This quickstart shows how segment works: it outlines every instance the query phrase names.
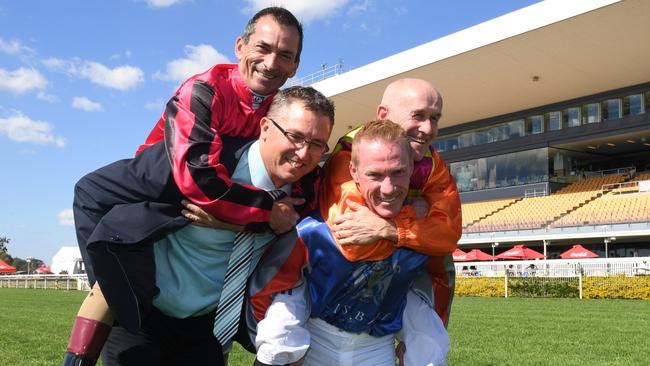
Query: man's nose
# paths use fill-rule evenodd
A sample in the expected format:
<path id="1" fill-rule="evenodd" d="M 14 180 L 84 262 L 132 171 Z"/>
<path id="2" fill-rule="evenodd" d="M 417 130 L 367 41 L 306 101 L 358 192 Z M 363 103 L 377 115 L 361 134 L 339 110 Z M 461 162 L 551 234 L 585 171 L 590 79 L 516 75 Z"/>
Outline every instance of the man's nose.
<path id="1" fill-rule="evenodd" d="M 434 123 L 436 123 L 436 122 L 430 119 L 427 120 L 422 122 L 419 127 L 419 132 L 420 132 L 427 135 L 431 135 L 434 130 Z"/>
<path id="2" fill-rule="evenodd" d="M 382 181 L 382 183 L 380 188 L 382 194 L 392 194 L 395 190 L 395 186 L 392 180 L 388 178 L 387 178 Z"/>
<path id="3" fill-rule="evenodd" d="M 309 145 L 308 143 L 304 143 L 301 147 L 297 148 L 296 147 L 295 154 L 301 159 L 306 159 L 309 153 Z"/>
<path id="4" fill-rule="evenodd" d="M 277 68 L 277 64 L 278 58 L 276 54 L 272 52 L 265 56 L 264 62 L 264 66 L 266 70 L 271 71 L 275 70 Z"/>

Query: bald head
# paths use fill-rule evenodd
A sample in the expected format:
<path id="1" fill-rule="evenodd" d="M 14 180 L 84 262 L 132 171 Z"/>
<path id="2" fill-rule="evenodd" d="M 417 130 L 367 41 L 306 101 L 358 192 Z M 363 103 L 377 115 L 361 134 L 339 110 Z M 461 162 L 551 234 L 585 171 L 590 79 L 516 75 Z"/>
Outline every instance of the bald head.
<path id="1" fill-rule="evenodd" d="M 388 85 L 384 92 L 382 101 L 377 110 L 377 119 L 389 119 L 399 124 L 406 132 L 411 142 L 411 146 L 414 151 L 414 157 L 416 161 L 421 160 L 429 146 L 437 136 L 438 124 L 442 110 L 442 96 L 430 82 L 421 79 L 406 78 L 395 81 Z"/>

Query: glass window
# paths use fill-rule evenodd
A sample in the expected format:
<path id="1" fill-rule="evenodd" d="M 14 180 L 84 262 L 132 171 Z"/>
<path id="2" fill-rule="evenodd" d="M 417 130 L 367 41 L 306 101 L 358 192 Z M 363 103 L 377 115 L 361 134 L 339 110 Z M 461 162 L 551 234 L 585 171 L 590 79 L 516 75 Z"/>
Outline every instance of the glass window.
<path id="1" fill-rule="evenodd" d="M 532 134 L 536 134 L 543 133 L 544 131 L 544 119 L 542 115 L 533 115 L 535 116 L 528 117 L 526 120 L 527 133 Z"/>
<path id="2" fill-rule="evenodd" d="M 464 148 L 474 146 L 475 131 L 474 133 L 473 131 L 471 132 L 462 133 L 459 137 L 459 144 L 460 148 Z"/>
<path id="3" fill-rule="evenodd" d="M 559 130 L 562 128 L 562 123 L 561 112 L 558 111 L 548 112 L 547 116 L 549 129 L 550 131 Z"/>
<path id="4" fill-rule="evenodd" d="M 643 94 L 635 94 L 633 95 L 627 96 L 623 98 L 623 116 L 632 115 L 638 115 L 644 113 L 643 102 Z"/>
<path id="5" fill-rule="evenodd" d="M 445 151 L 451 151 L 455 150 L 459 148 L 459 141 L 458 136 L 452 136 L 445 139 Z"/>
<path id="6" fill-rule="evenodd" d="M 461 192 L 472 191 L 483 189 L 513 186 L 517 185 L 548 181 L 549 175 L 548 148 L 541 148 L 532 150 L 500 155 L 460 162 L 450 163 L 450 169 Z"/>
<path id="7" fill-rule="evenodd" d="M 644 105 L 646 113 L 650 113 L 650 91 L 644 93 L 645 98 L 644 99 Z"/>
<path id="8" fill-rule="evenodd" d="M 489 130 L 488 129 L 484 129 L 475 132 L 474 141 L 474 145 L 478 145 L 485 144 L 489 142 L 489 138 L 488 134 Z"/>
<path id="9" fill-rule="evenodd" d="M 525 135 L 525 124 L 523 119 L 514 121 L 506 123 L 509 135 L 509 138 L 520 137 Z"/>
<path id="10" fill-rule="evenodd" d="M 598 103 L 591 103 L 584 106 L 584 114 L 586 121 L 584 122 L 589 123 L 596 123 L 601 121 L 600 110 L 600 104 Z"/>
<path id="11" fill-rule="evenodd" d="M 564 120 L 566 123 L 567 127 L 573 127 L 580 126 L 580 108 L 576 107 L 570 107 L 572 108 L 568 108 L 563 111 L 563 116 Z"/>
<path id="12" fill-rule="evenodd" d="M 475 158 L 474 160 L 452 163 L 450 166 L 451 173 L 454 177 L 456 181 L 457 186 L 460 192 L 473 191 L 478 189 L 477 184 L 478 170 L 478 166 L 477 161 Z"/>
<path id="13" fill-rule="evenodd" d="M 439 140 L 435 140 L 433 144 L 434 149 L 439 152 L 444 152 L 445 150 L 445 141 L 441 139 L 437 139 Z"/>
<path id="14" fill-rule="evenodd" d="M 621 100 L 618 98 L 614 99 L 610 99 L 603 102 L 602 105 L 603 111 L 602 109 L 603 120 L 610 120 L 617 119 L 621 118 Z"/>
<path id="15" fill-rule="evenodd" d="M 490 143 L 500 141 L 499 126 L 495 126 L 495 127 L 490 128 L 487 133 L 488 142 Z"/>

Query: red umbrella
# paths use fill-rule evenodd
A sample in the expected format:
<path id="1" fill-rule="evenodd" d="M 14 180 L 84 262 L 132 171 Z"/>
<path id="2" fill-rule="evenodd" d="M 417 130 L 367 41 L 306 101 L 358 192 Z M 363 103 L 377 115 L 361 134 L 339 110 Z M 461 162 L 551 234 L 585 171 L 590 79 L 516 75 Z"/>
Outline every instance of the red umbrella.
<path id="1" fill-rule="evenodd" d="M 43 265 L 39 267 L 35 270 L 36 273 L 43 274 L 52 274 L 52 272 L 50 266 Z"/>
<path id="2" fill-rule="evenodd" d="M 459 256 L 458 258 L 454 258 L 455 261 L 477 261 L 492 260 L 496 258 L 492 256 L 483 252 L 478 249 L 472 249 L 464 255 Z"/>
<path id="3" fill-rule="evenodd" d="M 517 245 L 512 248 L 508 250 L 497 255 L 496 258 L 503 259 L 539 259 L 544 258 L 544 255 L 536 251 L 526 247 L 523 245 Z"/>
<path id="4" fill-rule="evenodd" d="M 562 253 L 560 257 L 564 259 L 577 258 L 594 258 L 598 257 L 598 255 L 579 244 L 576 244 L 570 249 Z"/>
<path id="5" fill-rule="evenodd" d="M 452 254 L 454 262 L 455 261 L 463 261 L 467 253 L 466 253 L 460 249 L 456 249 Z"/>

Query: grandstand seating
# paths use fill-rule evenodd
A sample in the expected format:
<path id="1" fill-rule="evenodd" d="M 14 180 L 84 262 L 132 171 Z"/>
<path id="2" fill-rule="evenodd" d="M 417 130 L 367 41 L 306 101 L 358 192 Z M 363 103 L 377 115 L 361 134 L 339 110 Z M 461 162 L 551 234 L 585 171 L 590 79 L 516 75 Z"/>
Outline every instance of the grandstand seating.
<path id="1" fill-rule="evenodd" d="M 467 203 L 462 205 L 462 226 L 466 227 L 475 222 L 492 214 L 521 199 L 505 199 L 503 200 L 497 200 L 478 202 Z"/>
<path id="2" fill-rule="evenodd" d="M 650 192 L 619 194 L 611 192 L 592 202 L 572 212 L 551 225 L 551 227 L 558 227 L 608 224 L 642 222 L 650 221 Z"/>
<path id="3" fill-rule="evenodd" d="M 466 232 L 502 231 L 541 228 L 546 226 L 603 195 L 602 186 L 622 182 L 627 178 L 622 175 L 606 175 L 582 179 L 548 196 L 520 199 L 502 209 L 494 211 L 478 221 L 465 221 L 465 212 L 463 221 Z M 477 207 L 472 207 L 467 216 L 469 220 L 473 212 L 480 211 Z M 482 203 L 473 203 L 471 206 L 477 206 Z M 487 207 L 483 211 L 488 212 L 491 210 Z M 492 202 L 483 202 L 488 206 Z M 463 211 L 469 205 L 463 205 Z"/>
<path id="4" fill-rule="evenodd" d="M 640 173 L 635 176 L 633 180 L 633 181 L 637 181 L 650 180 L 650 172 L 643 172 L 645 173 Z"/>

